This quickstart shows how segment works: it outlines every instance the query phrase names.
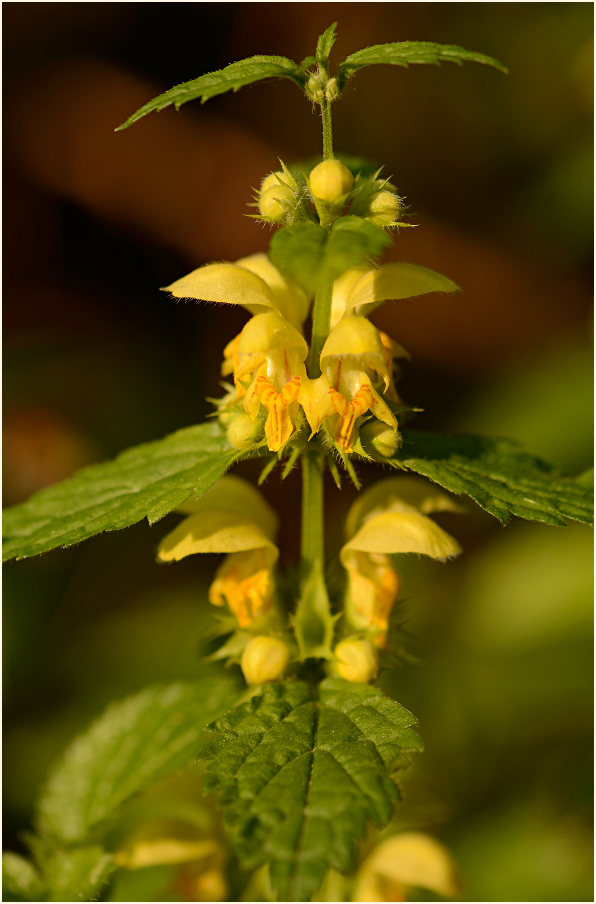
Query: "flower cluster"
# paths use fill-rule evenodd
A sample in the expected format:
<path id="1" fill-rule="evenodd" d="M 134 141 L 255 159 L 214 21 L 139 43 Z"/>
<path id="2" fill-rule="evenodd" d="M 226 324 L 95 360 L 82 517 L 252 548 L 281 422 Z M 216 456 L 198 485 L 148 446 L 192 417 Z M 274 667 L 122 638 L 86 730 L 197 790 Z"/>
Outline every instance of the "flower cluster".
<path id="1" fill-rule="evenodd" d="M 297 649 L 285 632 L 274 569 L 279 555 L 274 541 L 278 526 L 275 514 L 258 490 L 239 477 L 225 476 L 199 500 L 191 499 L 178 510 L 187 517 L 160 542 L 157 559 L 167 563 L 200 553 L 225 553 L 225 558 L 217 570 L 207 595 L 212 605 L 228 608 L 233 620 L 225 625 L 232 628 L 235 636 L 222 649 L 222 655 L 240 663 L 249 684 L 261 684 L 282 677 Z M 349 511 L 346 526 L 347 539 L 339 554 L 346 577 L 340 632 L 343 636 L 334 649 L 331 669 L 347 680 L 366 683 L 377 676 L 380 650 L 386 647 L 392 609 L 398 598 L 401 580 L 394 566 L 393 556 L 415 553 L 443 561 L 459 553 L 458 543 L 427 516 L 432 513 L 459 509 L 444 493 L 417 479 L 403 476 L 385 479 L 363 493 Z"/>
<path id="2" fill-rule="evenodd" d="M 382 423 L 393 439 L 386 444 L 390 455 L 397 446 L 399 399 L 394 381 L 395 361 L 408 355 L 400 345 L 373 325 L 366 315 L 383 302 L 423 294 L 434 290 L 455 291 L 455 283 L 421 266 L 405 263 L 347 270 L 334 282 L 331 306 L 330 330 L 317 363 L 320 376 L 311 379 L 307 373 L 309 348 L 302 331 L 312 301 L 303 289 L 277 270 L 265 254 L 257 254 L 232 263 L 209 264 L 195 270 L 166 288 L 174 297 L 241 305 L 253 315 L 241 332 L 225 348 L 221 375 L 232 380 L 218 406 L 232 445 L 243 450 L 262 442 L 272 451 L 279 452 L 308 424 L 311 438 L 322 429 L 341 453 L 364 451 L 358 442 L 362 425 L 370 421 Z"/>
<path id="3" fill-rule="evenodd" d="M 309 174 L 293 173 L 281 162 L 281 170 L 269 174 L 263 181 L 256 198 L 260 219 L 271 224 L 291 225 L 297 222 L 317 221 L 326 226 L 336 217 L 347 209 L 350 215 L 355 215 L 380 228 L 391 228 L 410 225 L 398 220 L 404 209 L 403 200 L 397 194 L 397 190 L 388 179 L 380 178 L 380 170 L 371 175 L 357 173 L 355 177 L 348 167 L 336 159 L 327 159 L 316 165 Z"/>

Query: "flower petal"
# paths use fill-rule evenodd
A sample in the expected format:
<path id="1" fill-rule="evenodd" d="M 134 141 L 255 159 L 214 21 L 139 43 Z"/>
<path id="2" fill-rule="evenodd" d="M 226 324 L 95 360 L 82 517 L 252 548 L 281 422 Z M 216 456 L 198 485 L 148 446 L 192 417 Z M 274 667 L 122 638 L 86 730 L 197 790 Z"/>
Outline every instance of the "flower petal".
<path id="1" fill-rule="evenodd" d="M 330 325 L 332 329 L 345 313 L 347 309 L 347 304 L 351 293 L 355 286 L 362 277 L 371 268 L 360 268 L 346 271 L 339 277 L 335 281 L 333 286 Z"/>
<path id="2" fill-rule="evenodd" d="M 342 549 L 340 555 L 342 563 L 346 567 L 346 553 L 352 549 L 372 553 L 398 554 L 416 553 L 442 560 L 458 554 L 461 548 L 456 540 L 443 530 L 430 519 L 410 508 L 410 510 L 398 512 L 386 512 L 370 517 Z"/>
<path id="3" fill-rule="evenodd" d="M 354 285 L 346 303 L 346 310 L 357 308 L 359 312 L 368 314 L 385 301 L 405 299 L 433 292 L 455 292 L 460 290 L 457 284 L 447 277 L 421 265 L 405 262 L 396 262 L 370 270 Z"/>
<path id="4" fill-rule="evenodd" d="M 296 284 L 286 279 L 272 263 L 266 254 L 260 253 L 240 259 L 236 264 L 261 278 L 269 287 L 276 301 L 276 306 L 280 313 L 295 326 L 301 326 L 308 315 L 310 301 L 303 289 Z"/>
<path id="5" fill-rule="evenodd" d="M 241 305 L 252 313 L 259 313 L 266 309 L 277 309 L 277 301 L 272 291 L 262 278 L 246 269 L 231 263 L 208 264 L 195 270 L 166 287 L 162 291 L 168 291 L 175 297 Z"/>
<path id="6" fill-rule="evenodd" d="M 179 512 L 186 515 L 198 514 L 208 510 L 222 510 L 242 515 L 250 511 L 250 519 L 256 523 L 270 539 L 274 538 L 278 528 L 278 520 L 274 511 L 269 505 L 262 494 L 249 482 L 235 475 L 227 475 L 219 479 L 216 484 L 198 499 L 192 497 L 176 509 Z"/>
<path id="7" fill-rule="evenodd" d="M 236 514 L 229 511 L 210 509 L 188 517 L 162 540 L 158 549 L 158 561 L 178 561 L 190 555 L 201 553 L 230 553 L 258 549 L 266 550 L 271 563 L 278 558 L 278 549 L 260 527 L 246 514 Z"/>
<path id="8" fill-rule="evenodd" d="M 460 890 L 453 862 L 448 851 L 434 839 L 421 833 L 402 833 L 380 843 L 362 864 L 357 877 L 354 901 L 369 901 L 398 900 L 394 897 L 381 897 L 383 887 L 389 882 L 400 888 L 420 888 L 429 890 L 449 900 L 457 900 L 460 894 Z"/>
<path id="9" fill-rule="evenodd" d="M 382 511 L 407 511 L 414 510 L 424 514 L 442 511 L 461 513 L 462 509 L 453 499 L 428 481 L 408 476 L 388 477 L 376 483 L 363 492 L 350 508 L 346 522 L 346 537 L 353 536 L 366 518 L 371 514 Z"/>

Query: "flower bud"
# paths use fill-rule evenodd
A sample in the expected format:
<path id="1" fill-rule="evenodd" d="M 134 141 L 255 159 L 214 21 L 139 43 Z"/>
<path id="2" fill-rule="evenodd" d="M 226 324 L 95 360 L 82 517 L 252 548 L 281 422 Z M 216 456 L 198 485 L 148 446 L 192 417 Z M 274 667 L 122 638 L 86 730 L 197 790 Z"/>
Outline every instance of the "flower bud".
<path id="1" fill-rule="evenodd" d="M 328 101 L 332 101 L 336 100 L 339 96 L 339 90 L 337 80 L 335 77 L 331 77 L 327 83 L 325 93 L 326 98 Z"/>
<path id="2" fill-rule="evenodd" d="M 323 82 L 319 75 L 311 75 L 307 83 L 306 90 L 307 96 L 316 102 L 322 103 L 324 99 Z"/>
<path id="3" fill-rule="evenodd" d="M 279 221 L 284 217 L 287 211 L 287 205 L 293 201 L 294 196 L 290 187 L 284 184 L 279 183 L 276 185 L 272 185 L 261 192 L 259 199 L 259 211 L 261 216 L 269 220 Z"/>
<path id="4" fill-rule="evenodd" d="M 236 415 L 229 424 L 227 430 L 227 437 L 229 442 L 232 447 L 240 451 L 244 451 L 252 446 L 262 438 L 264 432 L 263 425 L 259 420 L 255 420 L 245 413 L 241 413 Z"/>
<path id="5" fill-rule="evenodd" d="M 379 665 L 379 655 L 377 650 L 369 640 L 350 638 L 339 643 L 335 648 L 335 667 L 338 675 L 345 680 L 358 683 L 368 683 L 377 676 Z"/>
<path id="6" fill-rule="evenodd" d="M 288 665 L 290 657 L 290 650 L 287 644 L 282 640 L 264 635 L 260 635 L 251 639 L 244 650 L 241 660 L 241 667 L 245 678 L 248 684 L 259 685 L 276 680 L 282 677 Z"/>
<path id="7" fill-rule="evenodd" d="M 309 177 L 309 188 L 316 199 L 330 203 L 334 203 L 338 201 L 352 190 L 354 182 L 353 176 L 349 169 L 336 159 L 323 160 L 312 170 Z"/>
<path id="8" fill-rule="evenodd" d="M 385 227 L 392 225 L 398 217 L 400 210 L 400 200 L 398 196 L 392 192 L 387 190 L 381 190 L 374 196 L 369 205 L 368 213 L 366 217 L 367 221 L 376 226 Z"/>
<path id="9" fill-rule="evenodd" d="M 361 443 L 365 451 L 375 459 L 384 459 L 391 458 L 396 451 L 399 445 L 399 435 L 393 428 L 378 420 L 370 420 L 363 425 L 360 429 L 360 437 Z"/>

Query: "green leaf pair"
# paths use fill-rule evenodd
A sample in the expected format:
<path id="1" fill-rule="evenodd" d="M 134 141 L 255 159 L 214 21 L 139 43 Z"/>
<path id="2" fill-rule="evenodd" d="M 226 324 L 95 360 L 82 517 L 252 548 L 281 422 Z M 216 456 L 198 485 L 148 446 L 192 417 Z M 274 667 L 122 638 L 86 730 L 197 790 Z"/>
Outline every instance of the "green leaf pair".
<path id="1" fill-rule="evenodd" d="M 336 23 L 334 23 L 318 38 L 315 57 L 306 57 L 299 65 L 284 56 L 258 55 L 235 62 L 223 68 L 178 85 L 151 100 L 130 116 L 116 131 L 125 129 L 149 113 L 162 110 L 171 105 L 178 110 L 182 104 L 197 98 L 203 103 L 213 97 L 231 90 L 236 91 L 240 88 L 268 78 L 289 78 L 303 91 L 311 73 L 309 67 L 316 65 L 328 73 L 329 56 L 336 39 Z M 428 42 L 398 42 L 371 46 L 349 55 L 338 67 L 338 90 L 342 90 L 349 78 L 356 72 L 369 65 L 388 64 L 404 67 L 416 64 L 438 64 L 445 61 L 458 63 L 473 62 L 490 66 L 506 73 L 506 68 L 496 60 L 484 54 L 469 51 L 454 45 L 445 45 Z"/>
<path id="2" fill-rule="evenodd" d="M 199 497 L 211 487 L 239 457 L 237 452 L 229 448 L 225 433 L 216 421 L 179 431 L 161 440 L 131 448 L 114 460 L 87 468 L 62 483 L 37 493 L 28 501 L 5 511 L 3 560 L 32 556 L 55 548 L 70 546 L 101 532 L 127 527 L 145 518 L 153 524 L 192 496 Z M 504 524 L 513 515 L 528 520 L 562 526 L 568 519 L 592 523 L 593 493 L 584 480 L 560 476 L 551 466 L 525 453 L 512 441 L 477 437 L 448 437 L 426 432 L 404 432 L 402 450 L 393 461 L 394 467 L 409 470 L 427 477 L 453 493 L 467 495 Z"/>

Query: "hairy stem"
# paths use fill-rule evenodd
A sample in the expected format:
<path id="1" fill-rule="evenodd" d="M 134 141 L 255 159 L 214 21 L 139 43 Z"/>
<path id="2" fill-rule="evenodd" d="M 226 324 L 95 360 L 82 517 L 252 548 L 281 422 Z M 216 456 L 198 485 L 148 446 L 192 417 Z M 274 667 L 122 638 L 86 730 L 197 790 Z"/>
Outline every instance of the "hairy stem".
<path id="1" fill-rule="evenodd" d="M 323 482 L 324 457 L 320 449 L 316 447 L 302 455 L 302 514 L 301 537 L 300 599 L 294 619 L 295 631 L 302 659 L 317 658 L 330 658 L 333 632 L 333 623 L 324 575 L 324 505 Z"/>
<path id="2" fill-rule="evenodd" d="M 324 159 L 334 159 L 333 146 L 332 129 L 331 106 L 331 102 L 328 100 L 324 100 L 321 104 L 321 110 L 323 137 L 323 155 Z"/>

